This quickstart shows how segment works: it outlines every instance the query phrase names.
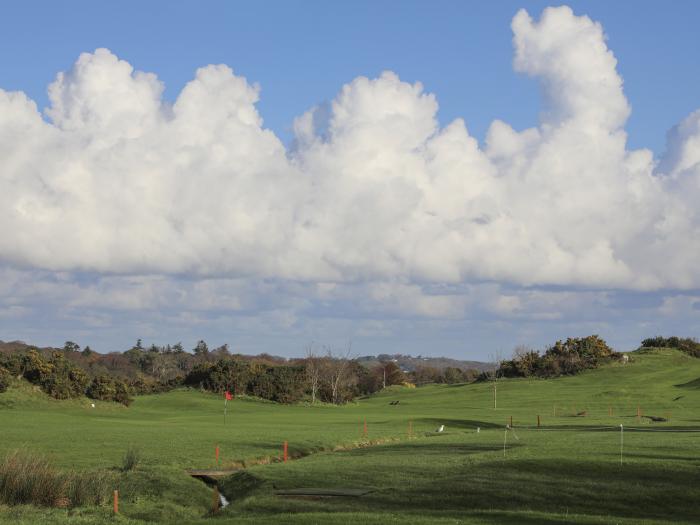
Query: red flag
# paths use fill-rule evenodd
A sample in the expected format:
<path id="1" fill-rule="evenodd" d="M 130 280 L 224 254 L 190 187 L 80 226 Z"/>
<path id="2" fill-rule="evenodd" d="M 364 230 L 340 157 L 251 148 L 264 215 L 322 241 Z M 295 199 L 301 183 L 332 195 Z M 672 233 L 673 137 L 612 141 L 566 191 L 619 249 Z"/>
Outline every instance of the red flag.
<path id="1" fill-rule="evenodd" d="M 233 398 L 232 393 L 231 395 L 230 391 L 226 390 L 225 394 L 225 398 L 228 402 L 228 400 L 232 400 Z"/>

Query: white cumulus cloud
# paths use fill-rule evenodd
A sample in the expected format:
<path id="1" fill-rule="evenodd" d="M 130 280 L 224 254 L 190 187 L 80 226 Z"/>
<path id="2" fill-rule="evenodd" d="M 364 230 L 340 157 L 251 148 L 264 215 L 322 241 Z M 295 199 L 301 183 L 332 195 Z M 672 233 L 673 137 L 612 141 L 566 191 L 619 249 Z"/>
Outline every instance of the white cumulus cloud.
<path id="1" fill-rule="evenodd" d="M 670 133 L 668 152 L 658 165 L 650 150 L 627 150 L 624 124 L 631 110 L 601 25 L 564 7 L 546 9 L 537 21 L 521 10 L 513 19 L 514 70 L 534 77 L 542 87 L 544 105 L 538 127 L 518 131 L 500 120 L 492 124 L 482 147 L 461 119 L 440 128 L 437 97 L 387 71 L 375 79 L 360 77 L 343 86 L 331 104 L 312 109 L 295 121 L 295 146 L 289 149 L 265 126 L 256 108 L 260 89 L 222 64 L 200 68 L 171 105 L 162 99 L 163 85 L 154 74 L 140 72 L 105 48 L 81 55 L 70 71 L 60 73 L 49 87 L 50 105 L 43 116 L 23 93 L 0 91 L 0 260 L 4 265 L 60 272 L 143 275 L 189 275 L 198 278 L 246 278 L 328 283 L 374 283 L 371 296 L 394 304 L 409 300 L 412 310 L 448 316 L 465 308 L 465 300 L 420 293 L 423 285 L 491 280 L 520 285 L 554 285 L 633 289 L 700 288 L 700 221 L 695 204 L 700 198 L 700 118 L 696 112 Z M 508 296 L 493 304 L 494 310 L 518 312 L 524 301 Z"/>

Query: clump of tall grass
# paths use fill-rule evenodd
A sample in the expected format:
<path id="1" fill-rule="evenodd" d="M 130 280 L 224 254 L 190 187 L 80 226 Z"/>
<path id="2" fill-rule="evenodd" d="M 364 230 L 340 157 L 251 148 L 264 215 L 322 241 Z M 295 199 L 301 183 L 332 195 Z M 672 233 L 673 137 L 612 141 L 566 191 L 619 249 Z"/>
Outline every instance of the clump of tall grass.
<path id="1" fill-rule="evenodd" d="M 66 498 L 70 501 L 70 506 L 99 505 L 106 503 L 109 499 L 111 492 L 115 485 L 115 480 L 113 474 L 103 471 L 88 471 L 90 472 L 70 473 L 66 476 L 67 486 Z"/>
<path id="2" fill-rule="evenodd" d="M 51 507 L 70 507 L 88 504 L 100 504 L 106 502 L 113 481 L 108 473 L 98 472 L 63 472 L 55 468 L 46 457 L 24 451 L 15 451 L 8 454 L 0 463 L 0 502 L 8 505 L 29 504 Z"/>
<path id="3" fill-rule="evenodd" d="M 122 466 L 121 468 L 122 472 L 127 472 L 135 469 L 141 461 L 141 453 L 139 449 L 132 446 L 127 450 L 122 459 Z"/>

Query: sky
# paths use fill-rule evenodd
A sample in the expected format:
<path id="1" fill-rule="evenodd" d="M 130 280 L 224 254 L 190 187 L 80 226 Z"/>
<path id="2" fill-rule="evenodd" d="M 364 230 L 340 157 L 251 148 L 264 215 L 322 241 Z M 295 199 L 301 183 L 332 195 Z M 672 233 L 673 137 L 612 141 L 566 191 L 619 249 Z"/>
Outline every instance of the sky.
<path id="1" fill-rule="evenodd" d="M 697 2 L 583 2 L 551 7 L 546 2 L 119 2 L 28 3 L 0 3 L 0 339 L 58 346 L 68 339 L 101 351 L 127 350 L 139 337 L 147 344 L 183 343 L 189 349 L 200 339 L 241 352 L 299 356 L 310 341 L 343 349 L 351 342 L 355 354 L 405 353 L 485 360 L 524 344 L 540 350 L 558 339 L 598 333 L 619 350 L 634 349 L 642 338 L 658 335 L 700 336 L 700 95 L 700 36 L 693 25 L 700 12 Z"/>

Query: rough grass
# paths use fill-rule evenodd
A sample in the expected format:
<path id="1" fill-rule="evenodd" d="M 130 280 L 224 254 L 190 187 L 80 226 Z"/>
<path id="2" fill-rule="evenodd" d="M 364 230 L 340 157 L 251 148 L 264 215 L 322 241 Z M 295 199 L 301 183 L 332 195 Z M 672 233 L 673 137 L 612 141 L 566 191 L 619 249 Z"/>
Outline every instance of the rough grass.
<path id="1" fill-rule="evenodd" d="M 127 472 L 133 470 L 138 466 L 141 461 L 141 454 L 140 450 L 132 445 L 125 453 L 122 460 L 121 468 L 122 472 Z"/>
<path id="2" fill-rule="evenodd" d="M 67 507 L 91 504 L 100 504 L 106 501 L 110 488 L 114 483 L 112 477 L 107 473 L 98 471 L 88 472 L 64 472 L 56 469 L 46 457 L 25 451 L 19 450 L 8 453 L 0 465 L 0 502 L 9 505 L 31 504 L 48 507 Z"/>
<path id="3" fill-rule="evenodd" d="M 247 471 L 221 483 L 222 492 L 234 502 L 214 519 L 228 523 L 700 523 L 697 492 L 700 481 L 700 432 L 676 432 L 700 430 L 700 390 L 693 387 L 700 378 L 700 360 L 668 349 L 633 353 L 631 364 L 613 364 L 572 377 L 549 380 L 503 380 L 498 384 L 498 410 L 493 409 L 491 384 L 428 386 L 410 390 L 395 388 L 349 406 L 282 406 L 243 398 L 230 403 L 227 425 L 223 424 L 223 402 L 219 397 L 186 390 L 138 398 L 128 410 L 105 402 L 93 410 L 77 401 L 53 402 L 32 391 L 31 403 L 19 389 L 0 394 L 1 450 L 22 445 L 50 454 L 57 464 L 88 470 L 120 467 L 125 442 L 142 449 L 141 467 L 120 475 L 121 523 L 210 523 L 211 491 L 202 483 L 185 475 L 184 469 L 214 467 L 214 446 L 220 445 L 220 468 L 247 465 Z M 78 522 L 101 523 L 109 519 L 109 507 L 83 507 L 69 511 L 0 506 L 0 523 Z M 283 498 L 273 495 L 276 488 L 366 488 L 375 490 L 360 498 Z M 657 423 L 636 416 L 638 406 L 643 415 L 669 417 L 669 422 Z M 516 433 L 508 432 L 503 456 L 504 426 L 512 416 Z M 293 462 L 279 462 L 285 439 Z M 620 465 L 620 423 L 625 427 L 623 461 Z M 440 423 L 446 425 L 444 434 L 433 434 Z M 368 437 L 362 433 L 365 418 L 368 424 Z M 410 420 L 414 438 L 407 436 Z M 535 428 L 538 414 L 543 428 Z M 13 402 L 3 405 L 3 395 Z"/>

